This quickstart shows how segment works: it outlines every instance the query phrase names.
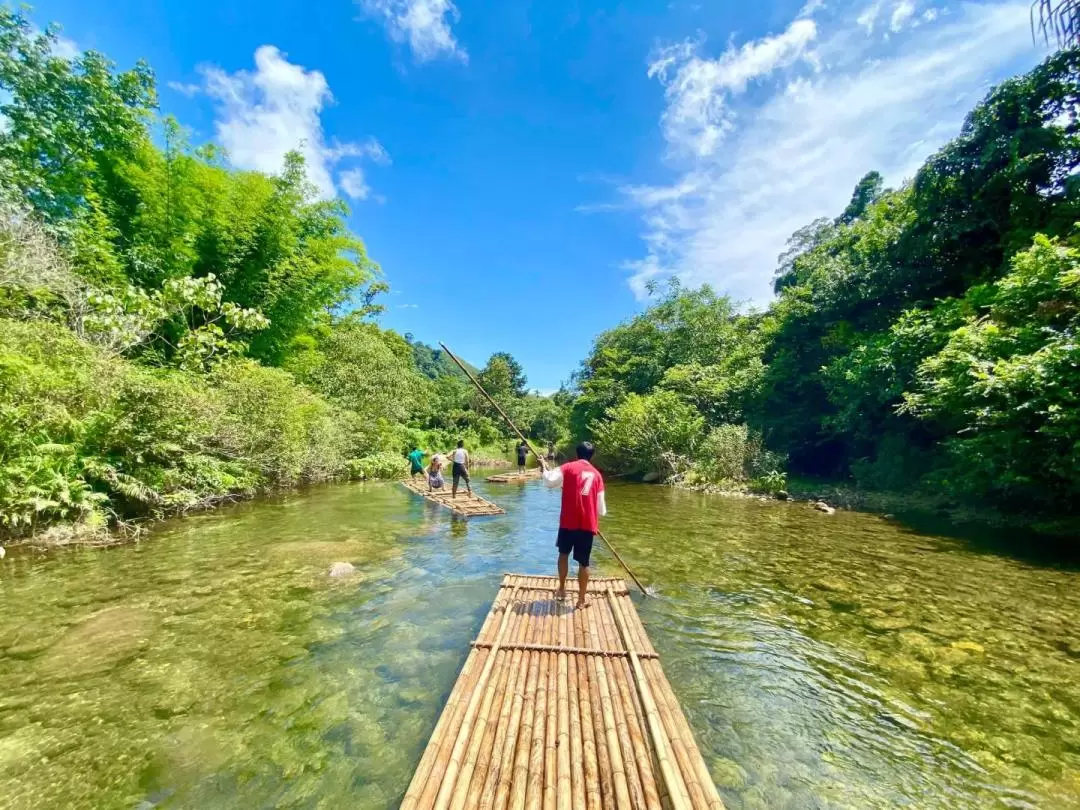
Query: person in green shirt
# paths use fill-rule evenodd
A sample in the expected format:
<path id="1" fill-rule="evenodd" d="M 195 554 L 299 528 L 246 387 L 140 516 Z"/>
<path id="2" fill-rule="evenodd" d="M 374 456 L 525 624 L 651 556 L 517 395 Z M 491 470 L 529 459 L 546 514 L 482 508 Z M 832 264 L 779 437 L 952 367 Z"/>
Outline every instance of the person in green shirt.
<path id="1" fill-rule="evenodd" d="M 411 466 L 410 472 L 411 478 L 415 479 L 415 477 L 418 473 L 422 473 L 424 469 L 423 463 L 424 459 L 424 452 L 418 448 L 412 451 L 407 457 Z"/>

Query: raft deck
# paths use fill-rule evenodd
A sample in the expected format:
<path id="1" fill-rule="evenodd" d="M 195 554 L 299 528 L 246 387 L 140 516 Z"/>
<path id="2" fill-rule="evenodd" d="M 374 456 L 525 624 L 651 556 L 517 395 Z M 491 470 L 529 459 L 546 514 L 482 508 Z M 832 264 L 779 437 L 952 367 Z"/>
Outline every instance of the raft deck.
<path id="1" fill-rule="evenodd" d="M 515 471 L 511 472 L 492 475 L 487 477 L 486 481 L 490 483 L 517 483 L 532 480 L 537 480 L 541 478 L 542 472 L 541 468 L 528 469 L 524 474 Z"/>
<path id="2" fill-rule="evenodd" d="M 407 479 L 401 482 L 406 488 L 430 501 L 446 507 L 456 514 L 464 516 L 478 516 L 504 514 L 505 510 L 493 503 L 474 494 L 470 495 L 463 486 L 459 488 L 456 498 L 452 497 L 452 491 L 450 483 L 446 483 L 442 489 L 429 492 L 426 481 L 414 481 Z"/>
<path id="3" fill-rule="evenodd" d="M 508 574 L 462 669 L 401 804 L 402 810 L 496 810 L 531 808 L 550 810 L 607 810 L 611 808 L 722 810 L 723 805 L 685 719 L 621 578 L 596 578 L 589 583 L 587 609 L 575 611 L 570 597 L 556 601 L 557 579 Z"/>

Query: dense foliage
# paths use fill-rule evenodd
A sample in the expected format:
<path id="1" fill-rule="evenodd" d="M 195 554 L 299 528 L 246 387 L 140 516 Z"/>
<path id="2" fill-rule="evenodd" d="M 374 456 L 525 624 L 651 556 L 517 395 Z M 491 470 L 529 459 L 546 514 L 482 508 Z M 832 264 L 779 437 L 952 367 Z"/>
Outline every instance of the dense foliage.
<path id="1" fill-rule="evenodd" d="M 873 171 L 856 186 L 851 202 L 836 219 L 819 219 L 796 232 L 779 260 L 775 283 L 777 298 L 767 312 L 745 314 L 707 288 L 687 292 L 676 285 L 638 317 L 600 336 L 579 374 L 572 418 L 575 433 L 596 435 L 615 464 L 629 470 L 717 480 L 755 479 L 776 486 L 783 458 L 792 473 L 851 478 L 864 487 L 912 490 L 918 487 L 1031 512 L 1074 513 L 1080 503 L 1080 422 L 1077 418 L 1078 306 L 1076 232 L 1080 199 L 1077 169 L 1080 152 L 1080 50 L 1059 52 L 1028 74 L 1001 83 L 970 113 L 958 137 L 929 158 L 910 183 L 891 191 Z"/>
<path id="2" fill-rule="evenodd" d="M 415 446 L 445 450 L 458 438 L 501 455 L 510 448 L 509 430 L 476 401 L 471 385 L 441 352 L 379 327 L 372 319 L 382 310 L 375 298 L 387 288 L 360 240 L 347 229 L 343 202 L 317 200 L 299 154 L 288 154 L 278 176 L 232 169 L 214 144 L 191 148 L 175 120 L 158 118 L 154 75 L 145 63 L 123 72 L 92 50 L 68 59 L 54 55 L 55 33 L 37 31 L 20 12 L 0 6 L 0 112 L 6 123 L 0 134 L 0 534 L 27 536 L 62 524 L 78 533 L 102 531 L 117 519 L 195 508 L 266 489 L 338 478 L 396 477 L 405 471 L 404 452 Z M 479 373 L 537 440 L 564 439 L 567 407 L 526 393 L 524 373 L 510 354 L 497 353 Z"/>

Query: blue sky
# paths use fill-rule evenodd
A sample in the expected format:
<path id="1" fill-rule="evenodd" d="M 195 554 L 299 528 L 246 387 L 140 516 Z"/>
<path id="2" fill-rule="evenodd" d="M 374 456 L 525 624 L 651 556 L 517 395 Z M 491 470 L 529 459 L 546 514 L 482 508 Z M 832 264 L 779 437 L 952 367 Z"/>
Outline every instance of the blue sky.
<path id="1" fill-rule="evenodd" d="M 575 369 L 596 335 L 641 309 L 647 282 L 677 275 L 687 284 L 709 283 L 749 305 L 766 306 L 774 262 L 790 232 L 819 216 L 839 213 L 860 175 L 878 168 L 892 185 L 904 181 L 930 152 L 957 132 L 964 115 L 995 81 L 1029 68 L 1045 55 L 1028 32 L 1028 0 L 959 3 L 942 0 L 784 0 L 770 3 L 639 0 L 631 2 L 404 0 L 51 0 L 35 5 L 35 20 L 61 22 L 69 47 L 101 49 L 123 67 L 145 57 L 158 74 L 162 108 L 191 128 L 193 141 L 216 140 L 228 148 L 235 165 L 272 171 L 302 142 L 321 194 L 343 196 L 352 206 L 351 223 L 392 286 L 383 323 L 431 343 L 442 340 L 476 364 L 496 350 L 508 350 L 523 363 L 531 386 L 551 391 Z"/>

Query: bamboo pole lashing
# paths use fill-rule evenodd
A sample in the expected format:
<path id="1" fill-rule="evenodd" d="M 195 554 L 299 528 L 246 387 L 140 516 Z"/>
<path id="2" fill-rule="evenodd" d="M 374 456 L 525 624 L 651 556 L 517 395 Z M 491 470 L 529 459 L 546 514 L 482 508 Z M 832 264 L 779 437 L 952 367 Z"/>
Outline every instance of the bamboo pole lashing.
<path id="1" fill-rule="evenodd" d="M 506 643 L 500 646 L 500 650 L 511 650 L 520 649 L 546 652 L 567 653 L 573 655 L 599 655 L 607 657 L 627 657 L 628 653 L 623 650 L 613 650 L 595 649 L 575 646 L 547 645 L 535 645 L 520 643 Z M 492 647 L 492 642 L 486 641 L 475 641 L 470 643 L 472 647 L 487 648 Z M 641 659 L 658 658 L 658 653 L 637 653 Z"/>

